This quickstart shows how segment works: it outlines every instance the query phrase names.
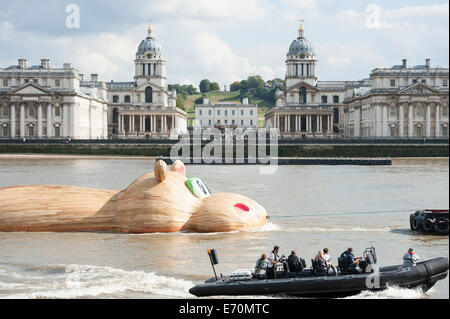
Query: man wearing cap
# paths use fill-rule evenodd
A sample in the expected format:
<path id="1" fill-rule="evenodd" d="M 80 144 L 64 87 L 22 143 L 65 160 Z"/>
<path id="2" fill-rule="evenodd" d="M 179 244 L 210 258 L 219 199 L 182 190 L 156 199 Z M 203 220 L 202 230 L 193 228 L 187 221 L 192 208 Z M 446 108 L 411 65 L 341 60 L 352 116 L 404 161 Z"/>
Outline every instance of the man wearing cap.
<path id="1" fill-rule="evenodd" d="M 414 267 L 420 259 L 418 255 L 416 254 L 415 253 L 411 247 L 405 255 L 404 254 L 403 261 L 404 259 L 403 266 L 405 268 L 410 267 Z"/>

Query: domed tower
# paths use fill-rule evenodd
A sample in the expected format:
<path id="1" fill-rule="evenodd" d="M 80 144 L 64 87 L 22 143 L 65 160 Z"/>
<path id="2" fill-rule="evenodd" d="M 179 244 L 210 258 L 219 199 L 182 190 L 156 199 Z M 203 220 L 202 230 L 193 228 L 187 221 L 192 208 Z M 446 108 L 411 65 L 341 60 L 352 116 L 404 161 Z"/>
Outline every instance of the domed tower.
<path id="1" fill-rule="evenodd" d="M 147 37 L 140 43 L 136 54 L 135 67 L 135 76 L 134 78 L 138 87 L 149 82 L 161 88 L 166 88 L 165 60 L 162 45 L 153 37 L 151 24 L 150 23 L 147 33 Z"/>
<path id="2" fill-rule="evenodd" d="M 304 81 L 313 86 L 316 86 L 317 80 L 316 70 L 317 60 L 315 51 L 310 41 L 305 38 L 303 25 L 301 23 L 299 30 L 299 34 L 298 38 L 294 40 L 290 46 L 289 51 L 287 54 L 286 67 L 286 85 L 289 87 L 300 81 Z"/>

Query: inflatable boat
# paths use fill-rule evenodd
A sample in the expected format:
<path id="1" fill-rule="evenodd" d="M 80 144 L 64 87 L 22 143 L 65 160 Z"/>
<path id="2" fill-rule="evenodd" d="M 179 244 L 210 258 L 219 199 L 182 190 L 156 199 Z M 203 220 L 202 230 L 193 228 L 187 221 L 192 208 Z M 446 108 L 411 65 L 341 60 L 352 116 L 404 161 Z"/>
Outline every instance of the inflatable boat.
<path id="1" fill-rule="evenodd" d="M 232 296 L 253 295 L 282 295 L 327 298 L 351 296 L 358 294 L 365 290 L 376 291 L 385 289 L 391 286 L 406 288 L 419 288 L 426 292 L 438 281 L 447 278 L 449 266 L 449 259 L 441 257 L 418 263 L 415 267 L 404 269 L 402 265 L 382 267 L 370 267 L 376 271 L 370 273 L 317 276 L 310 268 L 289 278 L 271 279 L 257 279 L 253 277 L 251 271 L 237 271 L 228 276 L 213 277 L 204 283 L 193 287 L 188 291 L 197 297 L 224 295 Z M 280 272 L 276 275 L 281 277 L 286 274 Z"/>
<path id="2" fill-rule="evenodd" d="M 449 210 L 426 209 L 428 210 L 420 210 L 410 215 L 410 226 L 411 230 L 418 232 L 426 233 L 430 233 L 440 235 L 449 235 Z"/>

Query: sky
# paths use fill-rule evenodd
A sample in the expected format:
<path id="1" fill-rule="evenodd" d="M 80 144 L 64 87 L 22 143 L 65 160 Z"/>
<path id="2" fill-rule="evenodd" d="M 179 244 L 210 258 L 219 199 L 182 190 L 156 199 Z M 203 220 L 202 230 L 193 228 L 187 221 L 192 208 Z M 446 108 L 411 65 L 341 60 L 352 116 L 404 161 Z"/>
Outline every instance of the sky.
<path id="1" fill-rule="evenodd" d="M 90 73 L 98 73 L 101 81 L 133 81 L 135 54 L 140 41 L 146 37 L 147 28 L 151 18 L 155 38 L 162 44 L 166 58 L 167 83 L 192 84 L 196 86 L 205 78 L 219 83 L 223 87 L 258 73 L 265 81 L 277 77 L 284 78 L 286 54 L 292 41 L 297 38 L 300 20 L 304 19 L 305 36 L 314 46 L 318 59 L 318 76 L 321 81 L 344 80 L 355 80 L 367 78 L 372 69 L 400 64 L 403 58 L 408 59 L 408 64 L 424 64 L 426 58 L 430 58 L 432 65 L 449 66 L 449 2 L 441 0 L 385 0 L 379 1 L 349 0 L 126 0 L 107 1 L 103 0 L 18 0 L 10 1 L 0 0 L 0 69 L 15 64 L 18 58 L 27 58 L 29 66 L 40 64 L 40 58 L 49 58 L 52 66 L 61 66 L 65 62 L 69 62 L 88 78 Z M 79 8 L 79 20 L 75 18 L 72 4 Z"/>

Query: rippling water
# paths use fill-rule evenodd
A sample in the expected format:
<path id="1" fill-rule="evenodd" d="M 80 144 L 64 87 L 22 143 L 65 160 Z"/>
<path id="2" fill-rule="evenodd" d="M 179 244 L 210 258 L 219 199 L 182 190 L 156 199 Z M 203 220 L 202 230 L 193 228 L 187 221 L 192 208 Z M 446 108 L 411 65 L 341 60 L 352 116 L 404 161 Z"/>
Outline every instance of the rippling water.
<path id="1" fill-rule="evenodd" d="M 449 256 L 449 238 L 411 234 L 409 230 L 409 214 L 419 208 L 449 208 L 449 165 L 447 160 L 396 160 L 393 166 L 380 167 L 352 166 L 281 166 L 276 175 L 260 175 L 258 166 L 187 166 L 188 175 L 202 178 L 214 192 L 234 192 L 244 194 L 265 206 L 271 217 L 270 224 L 257 231 L 208 234 L 181 233 L 130 235 L 125 234 L 83 233 L 0 233 L 0 298 L 141 298 L 192 297 L 188 292 L 189 288 L 213 276 L 206 252 L 207 248 L 216 248 L 220 261 L 217 271 L 224 274 L 239 268 L 253 268 L 256 260 L 262 252 L 269 252 L 274 244 L 280 245 L 282 253 L 288 255 L 292 248 L 308 262 L 321 248 L 328 247 L 335 263 L 338 255 L 350 245 L 359 253 L 372 244 L 377 248 L 379 265 L 400 264 L 407 249 L 413 247 L 422 260 L 440 256 Z M 153 161 L 146 159 L 73 159 L 25 158 L 11 159 L 0 158 L 0 187 L 29 184 L 55 184 L 117 189 L 124 188 L 140 175 L 153 170 Z M 449 278 L 440 282 L 427 293 L 393 287 L 383 292 L 359 294 L 356 298 L 449 298 Z"/>

